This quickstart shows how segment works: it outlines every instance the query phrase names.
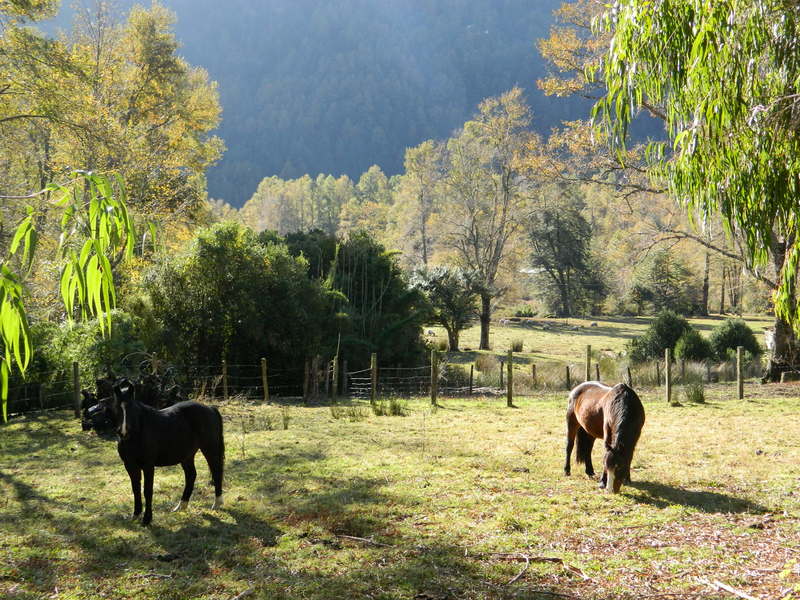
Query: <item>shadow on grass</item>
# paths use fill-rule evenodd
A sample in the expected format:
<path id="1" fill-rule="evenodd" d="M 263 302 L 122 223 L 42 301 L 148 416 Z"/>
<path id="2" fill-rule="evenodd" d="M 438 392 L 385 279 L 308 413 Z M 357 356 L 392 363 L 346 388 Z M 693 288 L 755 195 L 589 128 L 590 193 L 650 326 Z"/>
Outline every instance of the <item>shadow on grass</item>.
<path id="1" fill-rule="evenodd" d="M 638 502 L 648 504 L 661 508 L 678 505 L 699 510 L 708 513 L 762 513 L 769 512 L 768 508 L 757 503 L 723 493 L 708 491 L 694 491 L 650 481 L 634 481 L 629 485 L 640 493 L 627 492 Z"/>

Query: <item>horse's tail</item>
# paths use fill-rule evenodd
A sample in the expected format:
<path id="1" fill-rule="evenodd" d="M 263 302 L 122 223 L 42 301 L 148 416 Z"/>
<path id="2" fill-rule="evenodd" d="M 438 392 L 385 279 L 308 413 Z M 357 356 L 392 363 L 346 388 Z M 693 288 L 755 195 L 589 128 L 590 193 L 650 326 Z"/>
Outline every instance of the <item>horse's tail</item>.
<path id="1" fill-rule="evenodd" d="M 591 460 L 591 454 L 594 442 L 594 438 L 581 427 L 578 426 L 576 444 L 576 462 L 580 464 L 589 464 Z"/>
<path id="2" fill-rule="evenodd" d="M 225 451 L 223 427 L 223 421 L 220 412 L 216 407 L 212 407 L 217 420 L 218 428 L 218 438 L 217 442 L 218 461 L 220 473 L 219 472 L 220 486 L 222 483 L 224 468 Z"/>

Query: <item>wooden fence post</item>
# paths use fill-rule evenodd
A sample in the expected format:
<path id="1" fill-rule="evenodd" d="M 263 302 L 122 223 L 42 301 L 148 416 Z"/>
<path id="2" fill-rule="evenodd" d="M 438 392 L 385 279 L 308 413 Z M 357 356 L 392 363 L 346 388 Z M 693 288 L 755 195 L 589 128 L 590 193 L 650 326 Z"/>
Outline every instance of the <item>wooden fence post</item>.
<path id="1" fill-rule="evenodd" d="M 312 370 L 311 377 L 312 395 L 315 401 L 319 398 L 320 380 L 320 355 L 318 354 L 312 358 Z"/>
<path id="2" fill-rule="evenodd" d="M 537 370 L 536 365 L 535 363 L 531 363 L 531 371 L 532 385 L 534 386 L 536 385 L 537 375 Z"/>
<path id="3" fill-rule="evenodd" d="M 736 353 L 736 362 L 737 384 L 737 397 L 740 401 L 745 397 L 743 392 L 744 388 L 743 373 L 742 354 L 743 346 L 737 346 Z"/>
<path id="4" fill-rule="evenodd" d="M 507 377 L 507 407 L 513 407 L 513 351 L 508 349 L 507 358 L 507 370 L 508 368 Z"/>
<path id="5" fill-rule="evenodd" d="M 566 380 L 565 378 L 566 386 L 567 390 L 571 390 L 572 388 L 571 384 L 570 371 L 569 365 L 566 365 L 565 370 L 565 374 Z"/>
<path id="6" fill-rule="evenodd" d="M 268 381 L 267 366 L 267 362 L 266 358 L 261 358 L 261 372 L 262 378 L 263 398 L 265 403 L 269 403 L 269 392 Z"/>
<path id="7" fill-rule="evenodd" d="M 671 402 L 671 349 L 666 347 L 665 352 L 665 392 L 666 400 L 668 404 Z"/>
<path id="8" fill-rule="evenodd" d="M 629 364 L 626 368 L 627 378 L 627 385 L 632 388 L 633 387 L 633 383 L 631 370 Z"/>
<path id="9" fill-rule="evenodd" d="M 470 364 L 469 385 L 469 396 L 473 396 L 473 392 L 474 370 L 474 364 Z"/>
<path id="10" fill-rule="evenodd" d="M 600 377 L 600 368 L 599 363 L 596 362 L 595 364 L 595 368 L 596 380 L 597 381 L 599 382 L 601 378 Z"/>
<path id="11" fill-rule="evenodd" d="M 224 358 L 222 361 L 222 375 L 223 393 L 223 397 L 226 402 L 228 399 L 228 377 L 227 362 Z"/>
<path id="12" fill-rule="evenodd" d="M 500 378 L 499 385 L 500 389 L 504 389 L 504 377 L 505 361 L 501 359 L 500 362 Z"/>
<path id="13" fill-rule="evenodd" d="M 372 352 L 371 357 L 371 363 L 370 367 L 371 373 L 371 379 L 370 402 L 373 403 L 376 401 L 377 397 L 378 376 L 377 367 L 377 354 Z"/>
<path id="14" fill-rule="evenodd" d="M 80 382 L 79 362 L 73 362 L 72 365 L 73 394 L 74 412 L 76 418 L 81 418 L 81 405 Z"/>
<path id="15" fill-rule="evenodd" d="M 711 383 L 711 364 L 709 360 L 705 360 L 706 372 L 706 383 Z"/>
<path id="16" fill-rule="evenodd" d="M 433 406 L 437 405 L 438 393 L 438 384 L 439 374 L 438 355 L 435 349 L 431 351 L 431 403 Z"/>
<path id="17" fill-rule="evenodd" d="M 310 364 L 310 359 L 306 356 L 304 368 L 303 389 L 303 398 L 304 402 L 308 400 L 309 393 L 310 389 L 310 373 L 311 369 Z"/>
<path id="18" fill-rule="evenodd" d="M 585 371 L 585 377 L 584 381 L 591 381 L 591 345 L 587 345 L 586 348 Z"/>
<path id="19" fill-rule="evenodd" d="M 338 391 L 339 379 L 339 366 L 338 355 L 335 355 L 332 362 L 332 397 L 335 401 L 338 398 L 339 390 Z"/>
<path id="20" fill-rule="evenodd" d="M 657 387 L 661 385 L 661 374 L 660 361 L 658 360 L 657 359 L 655 363 L 656 371 Z"/>

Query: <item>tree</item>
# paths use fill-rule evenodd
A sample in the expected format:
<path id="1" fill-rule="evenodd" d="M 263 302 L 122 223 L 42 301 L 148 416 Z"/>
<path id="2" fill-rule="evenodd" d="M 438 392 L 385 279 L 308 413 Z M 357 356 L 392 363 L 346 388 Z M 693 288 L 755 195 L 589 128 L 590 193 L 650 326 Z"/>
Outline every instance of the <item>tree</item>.
<path id="1" fill-rule="evenodd" d="M 85 319 L 96 318 L 103 334 L 110 330 L 112 310 L 116 303 L 114 265 L 133 256 L 135 230 L 127 209 L 125 188 L 121 179 L 77 171 L 70 181 L 63 185 L 53 184 L 41 192 L 21 198 L 3 198 L 7 200 L 28 200 L 27 215 L 18 225 L 6 254 L 0 263 L 0 338 L 3 354 L 0 358 L 0 399 L 3 421 L 7 420 L 8 379 L 13 365 L 24 373 L 30 361 L 33 350 L 25 306 L 25 275 L 30 272 L 42 229 L 57 215 L 61 235 L 58 253 L 61 265 L 60 292 L 68 320 L 77 312 Z"/>
<path id="2" fill-rule="evenodd" d="M 478 315 L 476 308 L 476 301 L 478 297 L 479 289 L 475 281 L 474 274 L 461 269 L 441 266 L 430 269 L 422 269 L 417 271 L 412 283 L 425 294 L 432 308 L 432 320 L 444 327 L 448 334 L 449 350 L 454 351 L 459 351 L 459 340 L 460 332 L 470 324 Z"/>
<path id="3" fill-rule="evenodd" d="M 307 277 L 307 262 L 303 259 L 290 256 L 285 245 L 260 243 L 254 232 L 235 223 L 222 223 L 199 231 L 183 253 L 154 266 L 145 276 L 143 283 L 144 296 L 130 300 L 130 311 L 150 322 L 148 346 L 169 360 L 188 365 L 218 364 L 223 358 L 234 364 L 250 364 L 260 356 L 268 356 L 275 369 L 292 369 L 303 363 L 304 358 L 317 353 L 327 331 L 326 324 L 331 309 L 327 294 L 317 282 Z"/>
<path id="4" fill-rule="evenodd" d="M 474 119 L 466 123 L 461 131 L 447 142 L 446 172 L 443 181 L 446 192 L 446 200 L 441 210 L 445 232 L 442 243 L 453 251 L 459 265 L 468 270 L 474 270 L 481 289 L 480 333 L 480 349 L 488 349 L 492 305 L 505 291 L 499 281 L 500 274 L 511 262 L 513 241 L 520 231 L 528 199 L 525 192 L 521 158 L 533 135 L 527 129 L 530 123 L 530 111 L 524 101 L 521 88 L 515 88 L 502 95 L 482 102 Z"/>
<path id="5" fill-rule="evenodd" d="M 32 29 L 13 25 L 4 28 L 0 42 L 0 121 L 7 126 L 0 130 L 0 144 L 23 151 L 9 152 L 11 159 L 0 172 L 0 185 L 13 190 L 35 188 L 76 164 L 95 171 L 113 171 L 122 174 L 137 210 L 152 216 L 190 217 L 205 198 L 205 170 L 218 159 L 224 149 L 221 141 L 208 133 L 218 125 L 220 110 L 216 88 L 202 69 L 192 67 L 177 55 L 178 44 L 172 31 L 174 16 L 156 2 L 150 9 L 135 7 L 124 24 L 116 24 L 106 3 L 98 3 L 95 11 L 79 21 L 69 35 L 55 41 Z"/>
<path id="6" fill-rule="evenodd" d="M 797 196 L 800 191 L 800 162 L 794 159 L 800 154 L 800 121 L 796 116 L 800 101 L 794 90 L 800 71 L 800 58 L 794 48 L 798 33 L 798 7 L 778 0 L 722 0 L 712 3 L 653 3 L 642 0 L 628 0 L 606 14 L 603 23 L 614 39 L 601 72 L 608 92 L 596 108 L 611 133 L 611 140 L 618 148 L 624 144 L 629 125 L 639 109 L 655 103 L 668 107 L 664 115 L 673 155 L 666 161 L 666 144 L 655 145 L 653 154 L 665 158 L 654 175 L 667 182 L 673 195 L 706 216 L 720 213 L 729 230 L 740 232 L 749 260 L 759 267 L 771 262 L 777 272 L 775 346 L 768 375 L 773 379 L 792 352 L 791 328 L 800 329 L 800 298 L 797 293 L 797 274 L 799 261 Z"/>
<path id="7" fill-rule="evenodd" d="M 542 282 L 545 294 L 558 297 L 556 313 L 563 317 L 571 317 L 587 297 L 602 297 L 604 286 L 595 271 L 591 255 L 592 226 L 581 213 L 581 208 L 575 199 L 568 197 L 570 190 L 562 190 L 558 198 L 544 198 L 542 205 L 532 212 L 526 223 L 526 234 L 531 249 L 530 260 L 532 269 L 540 275 L 537 279 Z"/>
<path id="8" fill-rule="evenodd" d="M 691 272 L 681 260 L 677 259 L 669 249 L 663 248 L 653 252 L 643 261 L 637 267 L 633 281 L 632 292 L 632 301 L 641 307 L 641 303 L 650 303 L 654 312 L 670 311 L 680 314 L 692 314 L 699 312 L 700 304 L 699 300 L 700 290 L 693 284 Z"/>

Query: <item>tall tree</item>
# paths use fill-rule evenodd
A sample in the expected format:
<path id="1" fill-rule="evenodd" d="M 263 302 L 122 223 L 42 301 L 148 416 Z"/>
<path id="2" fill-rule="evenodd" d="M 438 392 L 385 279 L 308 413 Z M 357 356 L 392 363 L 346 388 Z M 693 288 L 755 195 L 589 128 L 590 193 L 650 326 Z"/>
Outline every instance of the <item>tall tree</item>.
<path id="1" fill-rule="evenodd" d="M 654 103 L 668 107 L 664 114 L 673 153 L 671 160 L 663 160 L 655 175 L 668 183 L 671 192 L 705 215 L 720 214 L 730 230 L 740 231 L 749 258 L 758 266 L 771 262 L 779 274 L 776 296 L 775 348 L 769 375 L 775 378 L 781 362 L 790 362 L 794 351 L 791 328 L 800 329 L 800 298 L 797 292 L 797 273 L 800 260 L 798 196 L 800 192 L 800 118 L 800 98 L 796 90 L 800 72 L 800 56 L 796 51 L 800 25 L 800 6 L 780 0 L 721 0 L 717 2 L 654 3 L 643 0 L 626 0 L 607 13 L 603 22 L 614 38 L 601 72 L 608 92 L 597 108 L 612 134 L 612 143 L 623 146 L 628 128 L 638 110 Z M 655 148 L 663 158 L 666 154 L 665 143 Z"/>
<path id="2" fill-rule="evenodd" d="M 442 179 L 448 195 L 441 211 L 446 230 L 442 243 L 452 250 L 459 265 L 475 272 L 481 288 L 480 295 L 480 349 L 489 349 L 489 333 L 493 303 L 506 292 L 499 279 L 502 270 L 510 266 L 514 239 L 520 231 L 528 199 L 522 174 L 522 156 L 534 135 L 527 130 L 531 117 L 520 88 L 515 88 L 498 97 L 488 99 L 480 104 L 478 112 L 447 145 L 446 176 Z"/>
<path id="3" fill-rule="evenodd" d="M 430 269 L 422 269 L 416 272 L 412 283 L 425 294 L 432 308 L 432 320 L 444 327 L 448 335 L 449 349 L 453 351 L 459 351 L 459 344 L 460 332 L 470 324 L 477 316 L 476 303 L 478 296 L 479 288 L 475 282 L 474 273 L 457 268 L 440 266 Z"/>

